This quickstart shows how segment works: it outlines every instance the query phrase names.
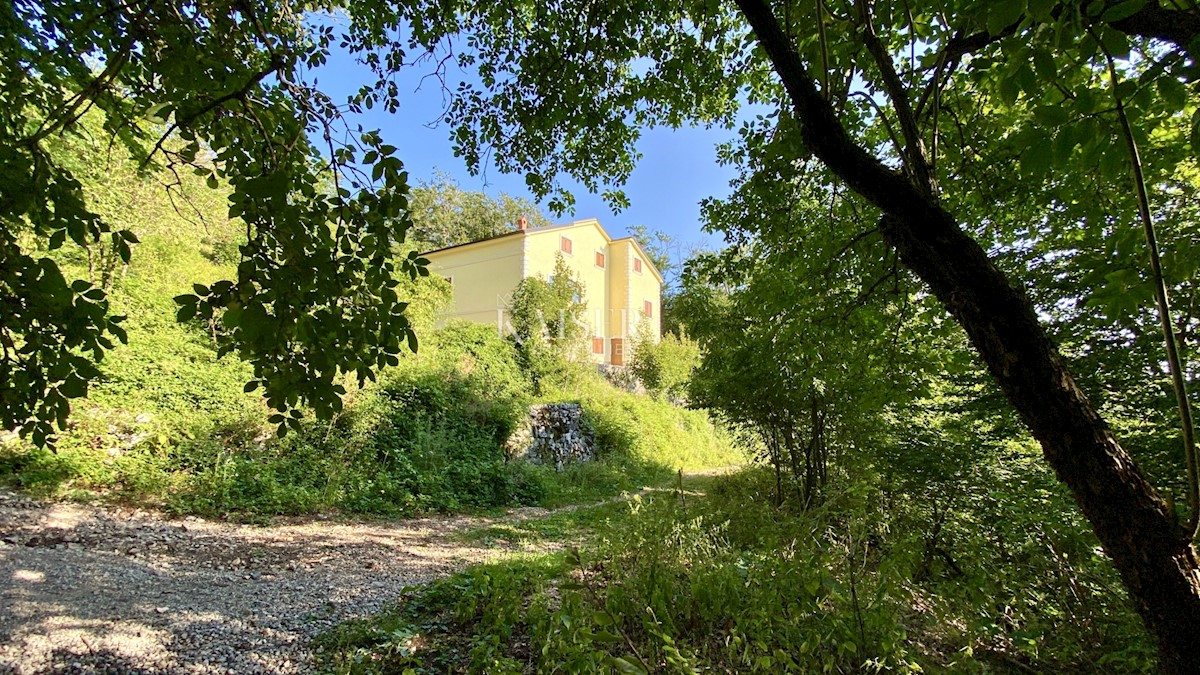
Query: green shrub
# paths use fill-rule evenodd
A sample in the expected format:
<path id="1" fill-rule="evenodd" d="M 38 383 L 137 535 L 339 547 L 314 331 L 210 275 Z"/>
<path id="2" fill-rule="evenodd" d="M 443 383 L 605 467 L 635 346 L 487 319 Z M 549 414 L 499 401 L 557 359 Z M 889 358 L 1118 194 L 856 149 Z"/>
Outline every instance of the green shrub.
<path id="1" fill-rule="evenodd" d="M 585 417 L 595 432 L 600 456 L 616 456 L 650 464 L 668 472 L 741 464 L 748 460 L 746 455 L 732 443 L 730 436 L 714 424 L 705 411 L 681 408 L 668 402 L 623 391 L 612 386 L 591 366 L 577 366 L 569 369 L 566 377 L 548 385 L 546 400 L 573 400 L 583 406 Z"/>
<path id="2" fill-rule="evenodd" d="M 651 394 L 678 399 L 685 397 L 691 375 L 700 363 L 700 349 L 698 343 L 685 335 L 681 336 L 671 333 L 664 334 L 659 342 L 654 341 L 646 325 L 642 323 L 639 327 L 629 364 L 629 369 Z"/>

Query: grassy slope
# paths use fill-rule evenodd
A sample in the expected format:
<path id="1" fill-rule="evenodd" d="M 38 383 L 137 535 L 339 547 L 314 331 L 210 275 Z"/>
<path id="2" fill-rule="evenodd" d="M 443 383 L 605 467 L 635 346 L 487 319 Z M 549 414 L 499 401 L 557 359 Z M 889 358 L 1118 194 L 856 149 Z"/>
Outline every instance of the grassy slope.
<path id="1" fill-rule="evenodd" d="M 499 445 L 529 398 L 520 390 L 496 396 L 496 384 L 474 372 L 466 375 L 461 359 L 472 359 L 450 347 L 438 349 L 435 333 L 424 352 L 381 376 L 380 384 L 359 392 L 347 412 L 332 425 L 312 421 L 301 434 L 281 440 L 272 439 L 262 424 L 267 412 L 256 396 L 241 393 L 249 371 L 235 359 L 216 360 L 203 332 L 171 321 L 167 301 L 177 290 L 164 283 L 156 298 L 136 295 L 129 305 L 131 346 L 117 349 L 105 363 L 106 378 L 76 410 L 75 425 L 61 440 L 56 453 L 13 445 L 0 453 L 0 467 L 9 483 L 38 494 L 55 497 L 98 498 L 164 505 L 175 512 L 258 517 L 335 509 L 351 513 L 390 515 L 523 504 L 558 505 L 592 500 L 670 480 L 676 469 L 736 462 L 741 458 L 703 414 L 616 390 L 596 376 L 570 400 L 579 400 L 596 429 L 603 460 L 559 472 L 505 462 Z M 125 292 L 141 292 L 147 287 L 131 282 Z M 509 349 L 508 344 L 497 340 L 490 349 Z"/>
<path id="2" fill-rule="evenodd" d="M 98 246 L 88 253 L 74 246 L 35 254 L 53 256 L 67 274 L 101 283 L 106 270 L 112 275 L 112 311 L 128 315 L 129 344 L 112 350 L 101 364 L 105 379 L 92 385 L 88 398 L 74 401 L 71 427 L 62 434 L 55 453 L 0 439 L 0 480 L 43 496 L 106 499 L 164 506 L 176 512 L 259 517 L 334 509 L 352 513 L 393 514 L 537 503 L 558 504 L 595 498 L 666 477 L 675 467 L 722 460 L 732 452 L 703 415 L 617 392 L 595 377 L 579 377 L 589 414 L 602 430 L 604 460 L 560 474 L 505 462 L 499 444 L 531 398 L 528 378 L 518 369 L 512 347 L 484 329 L 432 330 L 434 315 L 449 291 L 437 278 L 402 284 L 412 303 L 408 310 L 422 338 L 422 352 L 382 375 L 379 384 L 354 393 L 349 409 L 332 423 L 309 422 L 303 432 L 278 442 L 263 424 L 268 413 L 259 396 L 242 392 L 251 369 L 235 358 L 216 359 L 207 324 L 176 324 L 173 297 L 191 291 L 191 285 L 233 277 L 244 233 L 238 222 L 226 219 L 226 196 L 191 174 L 141 173 L 122 147 L 105 144 L 100 118 L 94 113 L 84 120 L 85 133 L 56 139 L 55 155 L 81 180 L 90 206 L 116 229 L 131 229 L 141 240 L 127 269 Z"/>
<path id="3" fill-rule="evenodd" d="M 433 315 L 446 293 L 437 280 L 408 285 L 423 351 L 382 375 L 379 384 L 355 393 L 349 409 L 332 424 L 310 422 L 302 434 L 278 441 L 264 424 L 268 412 L 260 398 L 241 389 L 252 373 L 246 364 L 230 356 L 217 361 L 206 324 L 175 322 L 173 296 L 191 291 L 191 283 L 208 283 L 234 274 L 239 228 L 221 219 L 223 204 L 204 191 L 193 195 L 202 223 L 166 204 L 160 186 L 121 174 L 119 162 L 111 173 L 89 165 L 88 187 L 116 225 L 133 229 L 142 241 L 128 270 L 117 270 L 112 296 L 114 312 L 128 314 L 129 345 L 116 347 L 101 364 L 105 380 L 94 384 L 87 399 L 75 401 L 71 428 L 61 436 L 56 452 L 33 449 L 13 441 L 0 447 L 0 480 L 39 495 L 83 499 L 103 499 L 162 506 L 176 512 L 258 518 L 329 510 L 384 515 L 483 508 L 516 504 L 556 505 L 592 500 L 667 479 L 676 468 L 738 461 L 738 456 L 702 413 L 617 391 L 596 375 L 572 368 L 574 382 L 546 400 L 580 400 L 599 433 L 604 460 L 560 473 L 505 462 L 499 444 L 531 398 L 528 378 L 518 369 L 512 347 L 485 329 L 459 326 L 434 332 Z M 56 252 L 67 271 L 86 278 L 87 261 L 80 251 Z"/>
<path id="4" fill-rule="evenodd" d="M 987 542 L 964 538 L 955 549 L 961 572 L 941 566 L 921 574 L 923 534 L 903 527 L 908 514 L 902 505 L 884 513 L 864 486 L 842 486 L 822 508 L 800 514 L 770 507 L 772 478 L 766 470 L 753 469 L 703 482 L 687 480 L 683 496 L 667 489 L 630 501 L 554 513 L 542 519 L 485 528 L 463 536 L 478 541 L 501 539 L 579 545 L 565 552 L 517 555 L 500 562 L 477 566 L 427 586 L 408 589 L 396 607 L 370 619 L 348 622 L 316 641 L 326 669 L 340 673 L 409 672 L 413 673 L 660 672 L 746 672 L 1153 673 L 1153 649 L 1124 600 L 1114 573 L 1102 559 L 1046 556 L 1044 539 L 1009 543 L 1011 560 L 997 560 L 986 554 Z M 1038 516 L 1017 511 L 1014 528 L 1028 529 Z M 1063 546 L 1063 531 L 1043 535 Z M 1023 581 L 1013 584 L 1014 567 Z"/>

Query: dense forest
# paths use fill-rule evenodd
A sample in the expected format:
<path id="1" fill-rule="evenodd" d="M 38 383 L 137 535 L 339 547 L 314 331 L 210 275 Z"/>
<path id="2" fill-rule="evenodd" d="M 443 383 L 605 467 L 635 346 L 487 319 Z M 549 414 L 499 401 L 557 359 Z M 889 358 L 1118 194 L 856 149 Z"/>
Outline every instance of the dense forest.
<path id="1" fill-rule="evenodd" d="M 1200 569 L 1193 546 L 1200 505 L 1189 388 L 1195 391 L 1200 261 L 1197 76 L 1200 12 L 1190 3 L 1136 0 L 891 3 L 885 0 L 704 3 L 503 2 L 494 6 L 357 1 L 319 5 L 345 20 L 336 25 L 277 2 L 12 4 L 2 12 L 0 240 L 0 418 L 7 430 L 0 462 L 6 481 L 33 494 L 151 504 L 173 513 L 257 519 L 325 511 L 389 517 L 509 506 L 582 504 L 652 485 L 659 489 L 571 513 L 566 541 L 406 591 L 391 611 L 334 629 L 317 640 L 325 666 L 339 672 L 1195 672 L 1200 659 Z M 572 207 L 568 178 L 622 206 L 641 128 L 701 123 L 739 128 L 719 157 L 740 173 L 728 197 L 704 202 L 704 228 L 725 238 L 722 248 L 689 256 L 664 302 L 664 341 L 639 340 L 629 369 L 646 391 L 629 394 L 573 358 L 575 334 L 551 341 L 506 338 L 489 328 L 435 321 L 448 293 L 419 251 L 505 231 L 519 214 L 547 222 L 533 202 L 466 192 L 441 175 L 413 185 L 386 133 L 354 130 L 354 112 L 403 102 L 390 74 L 426 64 L 430 55 L 473 68 L 479 79 L 458 88 L 446 116 L 456 150 L 476 172 L 489 156 L 557 214 Z M 503 441 L 532 401 L 579 401 L 602 449 L 599 461 L 558 470 L 505 460 Z M 335 48 L 352 50 L 379 77 L 343 103 L 321 93 L 313 73 Z M 524 284 L 512 301 L 518 321 L 572 311 L 579 295 L 568 274 Z M 665 262 L 671 238 L 640 228 L 642 244 Z M 694 469 L 746 463 L 730 476 L 687 476 Z"/>

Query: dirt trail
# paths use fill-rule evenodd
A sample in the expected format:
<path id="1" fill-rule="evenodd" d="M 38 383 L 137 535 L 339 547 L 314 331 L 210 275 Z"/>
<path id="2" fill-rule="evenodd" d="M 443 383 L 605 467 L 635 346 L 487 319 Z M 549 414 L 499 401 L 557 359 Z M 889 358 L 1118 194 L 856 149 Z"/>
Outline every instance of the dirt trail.
<path id="1" fill-rule="evenodd" d="M 464 543 L 458 533 L 498 524 L 514 524 L 552 514 L 541 508 L 512 509 L 500 518 L 454 516 L 386 522 L 343 522 L 309 519 L 262 527 L 186 518 L 173 520 L 149 511 L 36 501 L 0 489 L 0 673 L 294 673 L 311 671 L 313 660 L 307 644 L 313 636 L 350 618 L 373 614 L 398 597 L 404 586 L 427 582 L 468 565 L 496 558 L 521 547 L 506 542 Z M 736 471 L 734 466 L 684 473 L 685 494 L 691 495 L 693 479 Z M 562 543 L 541 542 L 538 550 L 558 549 Z M 564 506 L 565 511 L 593 505 Z M 664 489 L 645 488 L 640 495 Z"/>
<path id="2" fill-rule="evenodd" d="M 465 544 L 454 540 L 453 534 L 472 528 L 539 517 L 549 513 L 542 509 L 516 509 L 502 518 L 444 517 L 380 523 L 347 523 L 316 520 L 262 527 L 190 519 L 174 520 L 143 511 L 33 501 L 13 493 L 0 491 L 0 673 L 88 672 L 119 673 L 281 673 L 309 671 L 313 658 L 306 646 L 312 636 L 349 618 L 373 613 L 397 597 L 404 586 L 424 582 L 470 564 L 498 557 L 512 547 Z"/>

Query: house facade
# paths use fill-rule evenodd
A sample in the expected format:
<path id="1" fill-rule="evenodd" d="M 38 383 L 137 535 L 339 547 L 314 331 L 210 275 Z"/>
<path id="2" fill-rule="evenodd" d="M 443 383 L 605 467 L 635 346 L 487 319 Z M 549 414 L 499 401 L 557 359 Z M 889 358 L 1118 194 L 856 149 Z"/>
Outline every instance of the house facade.
<path id="1" fill-rule="evenodd" d="M 545 278 L 552 274 L 559 253 L 584 287 L 585 321 L 591 333 L 589 349 L 593 362 L 624 366 L 632 338 L 642 322 L 646 322 L 654 339 L 660 339 L 662 276 L 634 238 L 613 239 L 595 218 L 533 229 L 520 224 L 518 230 L 486 239 L 423 253 L 430 262 L 430 271 L 447 279 L 453 288 L 453 301 L 446 317 L 492 324 L 502 333 L 508 332 L 507 309 L 513 291 L 522 279 L 535 276 Z"/>

